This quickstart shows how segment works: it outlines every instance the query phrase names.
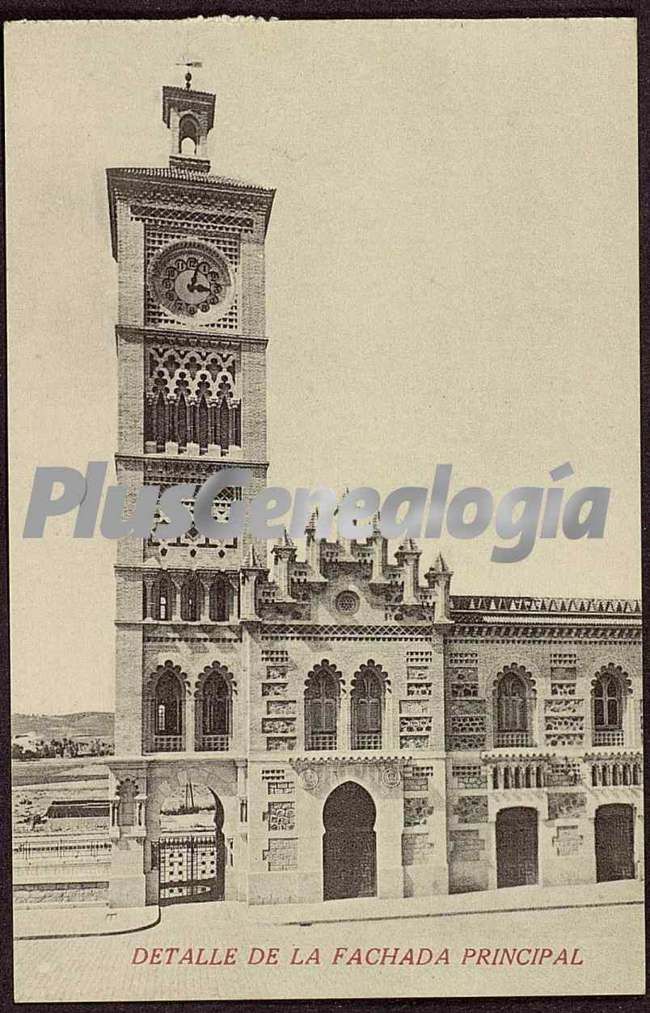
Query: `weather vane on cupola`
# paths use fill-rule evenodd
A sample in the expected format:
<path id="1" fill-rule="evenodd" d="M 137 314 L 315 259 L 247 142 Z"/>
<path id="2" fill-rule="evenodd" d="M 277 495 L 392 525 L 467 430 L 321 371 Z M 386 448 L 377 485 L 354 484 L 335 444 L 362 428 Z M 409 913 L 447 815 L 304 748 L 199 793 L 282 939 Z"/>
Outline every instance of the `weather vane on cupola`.
<path id="1" fill-rule="evenodd" d="M 201 61 L 195 60 L 188 56 L 181 56 L 181 59 L 174 65 L 181 66 L 188 68 L 188 69 L 185 75 L 186 90 L 191 90 L 192 74 L 190 68 L 202 68 L 203 64 Z"/>

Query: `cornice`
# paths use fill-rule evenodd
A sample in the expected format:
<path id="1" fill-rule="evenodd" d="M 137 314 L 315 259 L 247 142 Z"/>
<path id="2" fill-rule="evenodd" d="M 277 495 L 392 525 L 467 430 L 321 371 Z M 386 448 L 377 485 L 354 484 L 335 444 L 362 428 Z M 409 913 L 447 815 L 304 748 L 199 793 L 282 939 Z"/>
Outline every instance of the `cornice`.
<path id="1" fill-rule="evenodd" d="M 263 351 L 268 347 L 268 338 L 263 336 L 224 334 L 207 334 L 203 331 L 197 332 L 185 329 L 181 331 L 176 329 L 116 324 L 115 329 L 116 338 L 128 341 L 142 341 L 148 345 L 155 344 L 161 342 L 178 345 L 202 346 L 212 348 L 219 347 L 230 350 L 240 350 Z"/>
<path id="2" fill-rule="evenodd" d="M 464 625 L 456 619 L 455 625 L 449 628 L 449 639 L 456 643 L 472 643 L 487 640 L 492 642 L 509 644 L 539 642 L 568 642 L 596 640 L 608 641 L 615 640 L 627 640 L 636 643 L 641 641 L 642 629 L 640 625 L 595 623 L 586 625 L 568 623 L 556 624 L 539 624 L 531 625 L 514 623 L 507 625 Z"/>
<path id="3" fill-rule="evenodd" d="M 202 472 L 207 474 L 228 469 L 240 468 L 253 470 L 258 469 L 268 469 L 269 461 L 260 461 L 225 459 L 212 459 L 204 457 L 190 457 L 185 455 L 181 457 L 149 454 L 122 454 L 118 452 L 114 456 L 115 461 L 127 468 L 138 468 L 142 463 L 160 467 L 168 465 L 170 471 L 179 470 L 187 472 L 189 468 L 194 468 L 195 472 Z"/>
<path id="4" fill-rule="evenodd" d="M 208 207 L 212 204 L 221 207 L 240 207 L 245 204 L 263 215 L 264 233 L 267 229 L 276 190 L 229 177 L 217 176 L 204 173 L 157 167 L 151 168 L 113 167 L 106 170 L 112 253 L 113 258 L 117 260 L 117 233 L 116 206 L 118 196 L 126 199 L 151 194 L 152 190 L 162 191 L 161 197 L 165 202 L 174 197 L 189 203 L 201 197 Z"/>
<path id="5" fill-rule="evenodd" d="M 323 640 L 338 641 L 349 640 L 386 641 L 416 641 L 428 643 L 432 638 L 432 628 L 430 624 L 414 627 L 395 624 L 369 625 L 325 625 L 308 622 L 302 623 L 263 623 L 260 630 L 260 638 L 266 640 L 280 639 L 291 640 Z"/>

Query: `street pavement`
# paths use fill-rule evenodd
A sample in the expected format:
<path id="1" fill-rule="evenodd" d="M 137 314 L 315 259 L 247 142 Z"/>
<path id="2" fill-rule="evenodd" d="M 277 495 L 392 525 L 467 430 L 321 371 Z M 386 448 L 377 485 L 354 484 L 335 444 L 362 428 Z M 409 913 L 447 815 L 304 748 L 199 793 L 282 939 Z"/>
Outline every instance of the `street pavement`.
<path id="1" fill-rule="evenodd" d="M 637 994 L 644 990 L 644 938 L 642 884 L 630 882 L 566 889 L 525 888 L 527 908 L 508 910 L 523 903 L 521 891 L 496 891 L 480 903 L 500 903 L 501 910 L 466 911 L 477 902 L 477 895 L 456 895 L 444 911 L 418 911 L 416 901 L 343 901 L 290 909 L 300 922 L 273 924 L 264 920 L 266 910 L 252 909 L 244 914 L 240 905 L 223 902 L 163 907 L 158 924 L 117 935 L 17 940 L 14 945 L 16 1001 L 95 1001 L 400 996 Z M 62 933 L 76 914 L 57 909 Z"/>

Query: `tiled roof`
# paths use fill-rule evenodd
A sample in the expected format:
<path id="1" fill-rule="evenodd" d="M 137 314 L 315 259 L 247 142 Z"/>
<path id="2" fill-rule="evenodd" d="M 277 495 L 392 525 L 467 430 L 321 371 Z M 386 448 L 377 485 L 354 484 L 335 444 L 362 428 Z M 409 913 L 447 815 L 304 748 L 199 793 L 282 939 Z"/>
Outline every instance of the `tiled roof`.
<path id="1" fill-rule="evenodd" d="M 264 187 L 249 181 L 245 181 L 232 177 L 217 175 L 199 171 L 184 169 L 157 167 L 150 168 L 142 167 L 123 167 L 107 169 L 108 175 L 120 175 L 147 178 L 165 179 L 170 181 L 207 183 L 216 186 L 223 185 L 270 194 L 275 193 L 272 188 Z"/>
<path id="2" fill-rule="evenodd" d="M 158 181 L 162 183 L 198 184 L 202 187 L 227 188 L 246 192 L 259 197 L 265 212 L 266 224 L 268 222 L 275 193 L 274 189 L 231 177 L 216 175 L 196 170 L 175 168 L 114 167 L 106 170 L 108 188 L 112 254 L 116 259 L 117 243 L 115 212 L 115 184 L 119 181 L 124 183 L 131 179 L 135 182 Z"/>

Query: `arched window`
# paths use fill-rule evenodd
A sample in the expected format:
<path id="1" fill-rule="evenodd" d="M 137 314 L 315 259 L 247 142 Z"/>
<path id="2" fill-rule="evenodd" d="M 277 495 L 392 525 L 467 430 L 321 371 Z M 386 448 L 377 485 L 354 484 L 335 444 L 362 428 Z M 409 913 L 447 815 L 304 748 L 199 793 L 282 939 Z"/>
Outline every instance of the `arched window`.
<path id="1" fill-rule="evenodd" d="M 602 671 L 596 678 L 593 685 L 592 700 L 593 734 L 593 745 L 623 745 L 623 700 L 622 685 L 618 675 L 607 671 Z"/>
<path id="2" fill-rule="evenodd" d="M 175 407 L 176 411 L 176 425 L 175 429 L 176 441 L 180 448 L 186 448 L 188 439 L 188 406 L 183 392 L 181 391 L 178 396 Z"/>
<path id="3" fill-rule="evenodd" d="M 168 431 L 167 402 L 162 389 L 158 394 L 153 406 L 152 436 L 156 443 L 156 450 L 160 453 L 164 452 L 166 446 Z"/>
<path id="4" fill-rule="evenodd" d="M 181 619 L 188 622 L 197 621 L 200 617 L 202 591 L 199 580 L 196 576 L 191 576 L 185 582 L 182 588 L 181 595 Z"/>
<path id="5" fill-rule="evenodd" d="M 508 673 L 500 680 L 497 691 L 497 732 L 525 732 L 527 728 L 526 689 L 523 679 L 513 673 Z"/>
<path id="6" fill-rule="evenodd" d="M 233 682 L 232 677 L 227 668 L 215 661 L 211 666 L 205 669 L 200 681 L 196 696 L 196 748 L 201 751 L 225 751 L 229 749 L 232 735 L 232 706 Z"/>
<path id="7" fill-rule="evenodd" d="M 185 719 L 186 677 L 178 665 L 174 665 L 170 659 L 158 667 L 146 681 L 143 687 L 142 706 L 143 753 L 182 751 L 185 747 Z"/>
<path id="8" fill-rule="evenodd" d="M 198 147 L 198 130 L 196 122 L 192 116 L 186 115 L 181 120 L 179 126 L 179 153 L 186 155 L 195 155 Z"/>
<path id="9" fill-rule="evenodd" d="M 603 675 L 596 680 L 593 693 L 594 709 L 594 729 L 620 729 L 622 716 L 620 683 L 615 676 Z"/>
<path id="10" fill-rule="evenodd" d="M 117 813 L 117 822 L 119 826 L 130 826 L 135 825 L 137 817 L 136 810 L 136 805 L 137 785 L 132 780 L 127 778 L 117 786 L 117 793 L 119 801 Z"/>
<path id="11" fill-rule="evenodd" d="M 153 588 L 151 600 L 152 618 L 162 621 L 167 621 L 172 618 L 173 598 L 173 588 L 171 580 L 166 576 L 161 576 Z"/>
<path id="12" fill-rule="evenodd" d="M 209 442 L 209 411 L 205 396 L 201 395 L 198 403 L 197 412 L 196 441 L 199 445 L 199 449 L 200 453 L 206 453 Z"/>
<path id="13" fill-rule="evenodd" d="M 212 749 L 227 750 L 231 733 L 231 698 L 230 687 L 223 675 L 213 673 L 207 677 L 204 683 L 202 695 L 202 731 L 203 741 L 201 745 L 201 749 Z"/>
<path id="14" fill-rule="evenodd" d="M 230 420 L 231 414 L 229 406 L 225 398 L 221 402 L 218 411 L 218 427 L 219 437 L 218 441 L 223 450 L 227 450 L 231 442 L 231 433 Z"/>
<path id="15" fill-rule="evenodd" d="M 524 667 L 519 665 L 509 665 L 501 671 L 495 683 L 494 702 L 494 745 L 498 747 L 521 746 L 525 747 L 532 744 L 532 733 L 533 679 Z"/>
<path id="16" fill-rule="evenodd" d="M 182 732 L 182 709 L 183 696 L 182 687 L 178 678 L 173 672 L 168 671 L 161 675 L 157 682 L 155 691 L 154 710 L 156 716 L 155 737 L 174 736 L 180 736 Z"/>
<path id="17" fill-rule="evenodd" d="M 203 689 L 203 728 L 204 734 L 229 735 L 231 728 L 230 702 L 231 698 L 228 684 L 222 675 L 213 673 L 206 679 Z"/>
<path id="18" fill-rule="evenodd" d="M 382 727 L 383 681 L 374 666 L 365 665 L 356 673 L 351 692 L 351 714 L 352 748 L 357 749 L 380 749 L 382 742 Z"/>
<path id="19" fill-rule="evenodd" d="M 305 693 L 305 732 L 306 750 L 333 750 L 337 748 L 337 728 L 340 687 L 340 674 L 333 665 L 325 661 L 311 672 L 307 681 Z"/>
<path id="20" fill-rule="evenodd" d="M 228 588 L 226 582 L 223 578 L 216 578 L 212 583 L 210 587 L 209 598 L 209 616 L 212 621 L 221 622 L 225 622 L 229 620 L 229 601 Z"/>

